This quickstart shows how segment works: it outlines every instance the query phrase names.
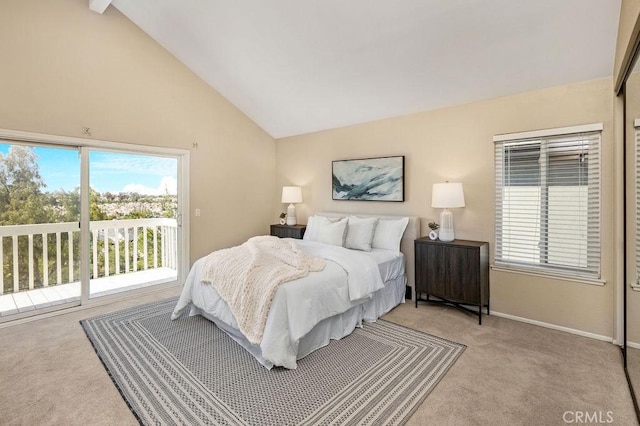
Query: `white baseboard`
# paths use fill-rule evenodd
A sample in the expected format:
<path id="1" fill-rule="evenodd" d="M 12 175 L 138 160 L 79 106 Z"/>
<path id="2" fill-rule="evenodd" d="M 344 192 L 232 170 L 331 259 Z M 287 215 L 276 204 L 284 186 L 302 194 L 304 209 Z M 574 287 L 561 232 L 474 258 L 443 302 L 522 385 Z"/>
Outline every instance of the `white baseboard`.
<path id="1" fill-rule="evenodd" d="M 640 349 L 640 343 L 633 342 L 629 341 L 628 343 L 627 341 L 627 346 L 632 348 L 639 349 Z"/>
<path id="2" fill-rule="evenodd" d="M 616 344 L 616 341 L 611 337 L 583 331 L 535 320 L 530 319 L 493 311 L 491 311 L 491 315 L 492 315 L 530 324 L 577 335 L 594 339 L 611 343 Z M 640 343 L 637 347 L 640 348 Z"/>

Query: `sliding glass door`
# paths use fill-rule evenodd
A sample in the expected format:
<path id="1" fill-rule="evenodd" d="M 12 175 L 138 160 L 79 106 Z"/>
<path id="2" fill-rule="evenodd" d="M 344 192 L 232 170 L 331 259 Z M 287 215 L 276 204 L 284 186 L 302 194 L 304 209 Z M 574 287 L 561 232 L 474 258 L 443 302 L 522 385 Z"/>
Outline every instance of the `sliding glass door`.
<path id="1" fill-rule="evenodd" d="M 178 271 L 178 184 L 178 159 L 174 157 L 107 151 L 91 150 L 89 154 L 90 198 L 90 243 L 91 249 L 90 298 L 176 280 Z"/>
<path id="2" fill-rule="evenodd" d="M 17 143 L 9 141 L 0 141 L 0 257 L 3 263 L 0 272 L 0 317 L 63 305 L 79 304 L 81 293 L 79 278 L 81 265 L 79 261 L 80 245 L 80 162 L 78 149 Z"/>
<path id="3" fill-rule="evenodd" d="M 180 211 L 186 203 L 188 155 L 186 151 L 155 148 L 0 130 L 0 289 L 0 322 L 13 318 L 86 303 L 92 298 L 109 295 L 157 284 L 176 282 L 184 277 L 188 253 Z"/>

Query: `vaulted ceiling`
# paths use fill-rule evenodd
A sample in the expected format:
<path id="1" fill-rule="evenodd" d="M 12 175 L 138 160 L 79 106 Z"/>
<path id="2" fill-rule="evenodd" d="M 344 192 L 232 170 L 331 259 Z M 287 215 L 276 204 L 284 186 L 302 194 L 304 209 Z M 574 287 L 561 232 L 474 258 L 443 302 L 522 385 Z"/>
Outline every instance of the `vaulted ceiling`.
<path id="1" fill-rule="evenodd" d="M 327 0 L 320 1 L 302 0 L 90 0 L 91 8 L 98 11 L 110 5 L 115 7 L 275 138 L 294 135 L 549 87 L 612 76 L 620 0 Z"/>

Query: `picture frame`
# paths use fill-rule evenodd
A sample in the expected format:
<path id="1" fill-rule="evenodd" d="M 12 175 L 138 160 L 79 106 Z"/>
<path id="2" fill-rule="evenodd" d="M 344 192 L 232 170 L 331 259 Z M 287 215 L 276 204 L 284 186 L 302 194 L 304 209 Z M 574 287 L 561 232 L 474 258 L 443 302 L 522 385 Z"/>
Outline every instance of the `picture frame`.
<path id="1" fill-rule="evenodd" d="M 332 200 L 404 202 L 404 156 L 389 156 L 387 157 L 378 157 L 332 161 Z"/>

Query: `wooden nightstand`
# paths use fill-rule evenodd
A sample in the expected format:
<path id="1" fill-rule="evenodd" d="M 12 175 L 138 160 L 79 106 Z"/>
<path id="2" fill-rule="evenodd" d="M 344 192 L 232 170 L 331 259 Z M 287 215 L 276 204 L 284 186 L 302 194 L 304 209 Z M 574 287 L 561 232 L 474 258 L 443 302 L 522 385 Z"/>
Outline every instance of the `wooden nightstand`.
<path id="1" fill-rule="evenodd" d="M 415 240 L 415 274 L 416 308 L 419 300 L 434 303 L 448 304 L 479 316 L 479 324 L 482 324 L 482 308 L 486 307 L 489 315 L 489 243 L 484 242 L 461 240 L 455 240 L 451 242 L 444 242 L 423 237 Z M 472 310 L 463 305 L 478 306 L 478 312 Z M 434 296 L 440 300 L 433 300 L 429 297 Z M 426 299 L 420 298 L 421 294 L 426 296 Z"/>
<path id="2" fill-rule="evenodd" d="M 282 238 L 289 238 L 302 239 L 304 234 L 306 230 L 306 225 L 286 225 L 274 224 L 270 226 L 270 235 Z"/>

